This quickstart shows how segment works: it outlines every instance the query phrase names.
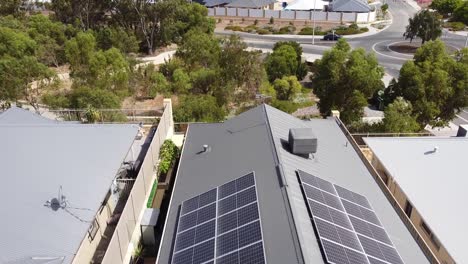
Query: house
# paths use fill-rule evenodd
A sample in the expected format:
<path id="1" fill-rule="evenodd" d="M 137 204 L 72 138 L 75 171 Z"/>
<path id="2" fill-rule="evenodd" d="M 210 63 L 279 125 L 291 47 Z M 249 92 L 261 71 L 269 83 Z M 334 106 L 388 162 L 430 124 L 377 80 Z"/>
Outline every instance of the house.
<path id="1" fill-rule="evenodd" d="M 279 1 L 275 0 L 199 0 L 197 2 L 210 8 L 211 7 L 222 7 L 239 8 L 262 9 L 274 9 L 276 4 L 277 6 Z"/>
<path id="2" fill-rule="evenodd" d="M 330 3 L 329 7 L 329 11 L 336 12 L 347 12 L 366 13 L 372 11 L 371 7 L 369 5 L 366 0 L 332 0 Z"/>
<path id="3" fill-rule="evenodd" d="M 431 263 L 397 212 L 365 165 L 339 119 L 314 119 L 306 122 L 267 105 L 261 105 L 222 123 L 194 124 L 189 125 L 173 190 L 156 263 L 267 263 L 271 264 L 298 263 Z"/>
<path id="4" fill-rule="evenodd" d="M 389 189 L 397 203 L 406 214 L 418 232 L 418 236 L 427 244 L 440 263 L 454 264 L 455 263 L 468 263 L 468 253 L 466 249 L 465 236 L 468 232 L 466 221 L 468 214 L 466 207 L 468 196 L 466 189 L 468 180 L 464 173 L 463 165 L 467 160 L 468 140 L 465 129 L 465 136 L 461 132 L 459 137 L 443 138 L 445 137 L 365 138 L 365 142 L 372 153 L 370 160 Z"/>
<path id="5" fill-rule="evenodd" d="M 330 3 L 329 1 L 317 0 L 309 1 L 311 0 L 294 0 L 286 6 L 285 10 L 306 11 L 314 10 L 317 11 L 325 11 Z"/>
<path id="6" fill-rule="evenodd" d="M 268 9 L 273 10 L 275 7 L 275 3 L 279 2 L 276 0 L 234 0 L 227 4 L 226 7 L 239 8 L 263 9 Z"/>
<path id="7" fill-rule="evenodd" d="M 0 221 L 0 263 L 17 264 L 56 264 L 100 262 L 105 263 L 124 263 L 125 252 L 134 250 L 129 241 L 138 240 L 139 223 L 142 217 L 142 208 L 146 206 L 148 191 L 154 177 L 153 153 L 157 153 L 156 144 L 167 135 L 153 129 L 147 130 L 136 124 L 83 124 L 76 122 L 65 122 L 48 119 L 37 114 L 20 108 L 13 107 L 0 113 L 0 165 L 2 169 L 1 177 L 4 188 L 0 193 L 0 197 L 4 202 L 1 208 L 4 213 Z M 168 131 L 171 121 L 166 114 L 159 124 L 162 131 Z M 123 229 L 129 240 L 120 240 L 117 247 L 114 238 Z M 130 209 L 133 213 L 131 226 L 125 215 Z M 148 187 L 140 188 L 141 182 L 146 180 Z M 116 257 L 111 262 L 107 256 L 111 254 Z M 141 179 L 142 170 L 146 172 L 145 179 Z M 170 104 L 164 111 L 171 113 Z"/>

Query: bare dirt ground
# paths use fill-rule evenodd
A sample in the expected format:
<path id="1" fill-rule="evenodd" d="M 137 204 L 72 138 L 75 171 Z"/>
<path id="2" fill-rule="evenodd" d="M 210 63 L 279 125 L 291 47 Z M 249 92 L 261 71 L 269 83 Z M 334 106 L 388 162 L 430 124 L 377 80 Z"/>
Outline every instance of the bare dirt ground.
<path id="1" fill-rule="evenodd" d="M 421 43 L 419 41 L 417 42 L 411 42 L 413 43 L 407 42 L 402 42 L 394 44 L 389 46 L 389 49 L 395 52 L 406 54 L 415 54 L 417 49 L 420 47 L 421 47 Z M 448 46 L 446 46 L 446 48 L 447 52 L 451 54 L 456 52 L 457 51 L 454 47 Z"/>

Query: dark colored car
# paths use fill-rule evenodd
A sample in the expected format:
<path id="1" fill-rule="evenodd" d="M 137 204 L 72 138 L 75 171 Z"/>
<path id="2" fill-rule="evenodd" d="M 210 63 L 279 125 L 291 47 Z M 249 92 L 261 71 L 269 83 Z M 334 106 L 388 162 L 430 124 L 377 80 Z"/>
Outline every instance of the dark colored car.
<path id="1" fill-rule="evenodd" d="M 338 40 L 342 37 L 340 35 L 334 34 L 328 33 L 330 34 L 326 34 L 323 38 L 323 40 Z"/>

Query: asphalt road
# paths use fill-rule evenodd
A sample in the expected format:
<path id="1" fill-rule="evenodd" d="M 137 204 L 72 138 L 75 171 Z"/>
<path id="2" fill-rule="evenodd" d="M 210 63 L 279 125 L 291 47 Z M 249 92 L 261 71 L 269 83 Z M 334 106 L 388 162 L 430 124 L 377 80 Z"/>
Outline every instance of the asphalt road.
<path id="1" fill-rule="evenodd" d="M 379 60 L 379 64 L 384 67 L 385 71 L 393 77 L 398 77 L 401 66 L 408 60 L 412 59 L 412 55 L 398 53 L 390 50 L 387 45 L 397 42 L 404 42 L 403 33 L 410 17 L 411 17 L 418 11 L 404 0 L 388 0 L 389 10 L 393 17 L 393 23 L 386 29 L 376 34 L 368 36 L 348 39 L 348 41 L 353 48 L 361 47 L 370 52 L 374 52 Z M 314 45 L 312 45 L 312 38 L 308 39 L 291 37 L 286 39 L 284 36 L 266 35 L 259 35 L 244 33 L 235 33 L 240 35 L 250 48 L 258 48 L 271 49 L 276 41 L 281 41 L 290 40 L 299 42 L 303 48 L 304 53 L 321 55 L 325 51 L 329 49 L 334 45 L 334 41 L 328 41 L 316 40 Z M 457 49 L 462 48 L 465 43 L 466 37 L 448 33 L 444 33 L 441 39 L 447 44 Z M 232 34 L 227 32 L 218 32 L 217 34 L 223 35 Z"/>

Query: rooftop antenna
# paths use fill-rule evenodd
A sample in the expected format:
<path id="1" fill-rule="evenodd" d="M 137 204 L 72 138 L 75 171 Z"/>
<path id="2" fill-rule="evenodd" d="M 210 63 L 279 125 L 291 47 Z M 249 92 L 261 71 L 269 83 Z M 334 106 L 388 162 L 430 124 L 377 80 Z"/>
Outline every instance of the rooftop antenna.
<path id="1" fill-rule="evenodd" d="M 60 185 L 58 193 L 58 196 L 51 199 L 47 201 L 45 201 L 47 202 L 43 205 L 50 208 L 55 211 L 56 211 L 60 208 L 64 209 L 67 205 L 66 197 L 62 194 L 62 186 Z"/>

